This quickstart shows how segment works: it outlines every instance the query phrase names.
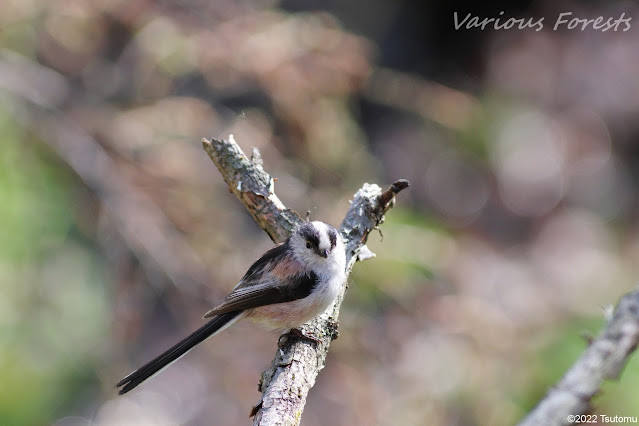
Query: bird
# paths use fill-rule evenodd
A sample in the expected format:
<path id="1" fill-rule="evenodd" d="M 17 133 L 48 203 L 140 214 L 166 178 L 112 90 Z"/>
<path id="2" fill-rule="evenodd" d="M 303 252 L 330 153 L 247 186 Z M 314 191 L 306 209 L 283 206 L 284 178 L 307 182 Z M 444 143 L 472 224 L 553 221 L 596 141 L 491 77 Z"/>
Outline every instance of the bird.
<path id="1" fill-rule="evenodd" d="M 329 224 L 319 221 L 300 223 L 286 240 L 270 249 L 251 265 L 242 278 L 220 304 L 207 312 L 203 316 L 208 322 L 161 354 L 126 376 L 115 385 L 120 395 L 125 394 L 171 365 L 205 340 L 215 335 L 245 317 L 273 329 L 294 329 L 325 311 L 334 301 L 346 280 L 344 244 L 338 231 Z"/>

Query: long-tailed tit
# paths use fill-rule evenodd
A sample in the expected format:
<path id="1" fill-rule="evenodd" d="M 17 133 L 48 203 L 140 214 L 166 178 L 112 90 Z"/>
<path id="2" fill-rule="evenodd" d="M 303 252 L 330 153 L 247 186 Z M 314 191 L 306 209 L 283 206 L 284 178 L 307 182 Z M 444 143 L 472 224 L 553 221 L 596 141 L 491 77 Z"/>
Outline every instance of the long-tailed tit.
<path id="1" fill-rule="evenodd" d="M 183 356 L 200 343 L 241 319 L 249 318 L 276 329 L 288 329 L 297 327 L 321 313 L 334 301 L 345 280 L 345 254 L 343 242 L 335 228 L 323 222 L 315 221 L 303 223 L 297 227 L 286 241 L 269 250 L 249 268 L 245 275 L 220 305 L 205 314 L 203 318 L 212 318 L 203 326 L 154 359 L 128 375 L 116 384 L 120 394 L 124 394 L 158 373 Z"/>

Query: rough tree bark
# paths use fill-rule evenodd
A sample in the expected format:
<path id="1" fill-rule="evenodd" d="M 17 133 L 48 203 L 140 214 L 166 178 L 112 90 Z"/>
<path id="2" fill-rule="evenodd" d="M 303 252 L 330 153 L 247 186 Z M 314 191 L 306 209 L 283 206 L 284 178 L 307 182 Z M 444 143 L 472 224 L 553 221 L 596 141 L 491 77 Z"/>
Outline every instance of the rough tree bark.
<path id="1" fill-rule="evenodd" d="M 345 285 L 332 307 L 315 319 L 301 327 L 304 334 L 315 336 L 317 342 L 301 339 L 292 332 L 280 338 L 279 346 L 270 368 L 263 373 L 259 386 L 262 396 L 251 413 L 254 418 L 254 425 L 299 425 L 308 393 L 324 365 L 330 343 L 337 337 L 338 317 L 346 286 Z M 260 226 L 267 232 L 274 242 L 282 242 L 300 220 L 300 216 L 285 207 L 274 192 L 274 179 L 263 170 L 259 153 L 255 148 L 250 159 L 244 154 L 231 135 L 228 140 L 203 140 L 203 147 L 217 167 L 231 190 L 243 203 Z M 346 245 L 347 277 L 355 262 L 374 256 L 365 245 L 369 233 L 383 222 L 386 211 L 393 206 L 396 194 L 409 185 L 407 180 L 399 180 L 384 191 L 377 185 L 365 184 L 356 194 L 339 230 Z"/>
<path id="2" fill-rule="evenodd" d="M 628 359 L 639 343 L 639 287 L 622 297 L 601 336 L 592 341 L 585 352 L 568 371 L 563 377 L 522 421 L 519 426 L 556 425 L 566 425 L 578 423 L 576 416 L 590 412 L 591 407 L 590 401 L 598 392 L 604 380 L 618 378 Z"/>

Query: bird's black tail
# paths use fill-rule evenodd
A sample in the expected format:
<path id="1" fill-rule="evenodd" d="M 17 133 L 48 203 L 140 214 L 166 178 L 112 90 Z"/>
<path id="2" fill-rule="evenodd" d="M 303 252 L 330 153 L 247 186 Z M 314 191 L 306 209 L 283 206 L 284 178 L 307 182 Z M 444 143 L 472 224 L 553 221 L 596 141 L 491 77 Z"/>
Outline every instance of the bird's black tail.
<path id="1" fill-rule="evenodd" d="M 143 382 L 161 371 L 172 363 L 176 361 L 197 345 L 237 318 L 241 311 L 235 311 L 218 315 L 203 326 L 182 340 L 162 354 L 128 375 L 116 384 L 120 395 L 124 394 L 131 390 Z"/>

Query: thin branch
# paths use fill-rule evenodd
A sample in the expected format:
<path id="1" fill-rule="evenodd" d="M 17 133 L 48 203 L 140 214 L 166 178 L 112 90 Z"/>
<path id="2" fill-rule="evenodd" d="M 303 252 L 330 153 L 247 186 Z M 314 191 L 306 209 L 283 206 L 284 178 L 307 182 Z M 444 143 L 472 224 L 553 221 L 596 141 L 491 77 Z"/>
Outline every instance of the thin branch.
<path id="1" fill-rule="evenodd" d="M 203 139 L 203 147 L 222 175 L 230 190 L 240 199 L 254 219 L 267 233 L 275 243 L 283 242 L 302 219 L 298 214 L 288 209 L 284 205 L 274 193 L 274 179 L 263 170 L 261 158 L 258 151 L 254 148 L 252 158 L 248 158 L 234 140 L 231 134 L 228 141 L 211 140 Z"/>
<path id="2" fill-rule="evenodd" d="M 309 390 L 314 384 L 319 371 L 324 367 L 329 345 L 337 336 L 339 310 L 346 287 L 344 287 L 332 307 L 315 319 L 301 327 L 304 334 L 315 336 L 317 342 L 300 339 L 293 332 L 281 337 L 279 347 L 270 367 L 263 373 L 259 388 L 262 393 L 261 401 L 253 408 L 254 425 L 295 425 L 299 424 Z M 227 140 L 203 140 L 203 146 L 222 174 L 230 189 L 241 200 L 260 226 L 265 229 L 274 241 L 283 241 L 301 220 L 300 216 L 285 207 L 273 192 L 273 179 L 263 169 L 260 161 L 255 161 L 256 153 L 250 161 L 231 137 Z M 365 245 L 369 233 L 383 222 L 385 212 L 393 206 L 395 195 L 410 185 L 407 180 L 399 180 L 384 191 L 377 185 L 365 184 L 356 194 L 339 230 L 346 244 L 347 276 L 361 253 L 368 259 L 372 254 Z"/>
<path id="3" fill-rule="evenodd" d="M 575 422 L 574 416 L 590 412 L 590 401 L 598 392 L 604 380 L 618 378 L 623 368 L 639 342 L 639 288 L 638 288 L 622 297 L 615 310 L 614 314 L 607 324 L 601 336 L 593 341 L 585 352 L 568 371 L 560 381 L 521 422 L 519 426 L 548 425 L 567 425 Z"/>

